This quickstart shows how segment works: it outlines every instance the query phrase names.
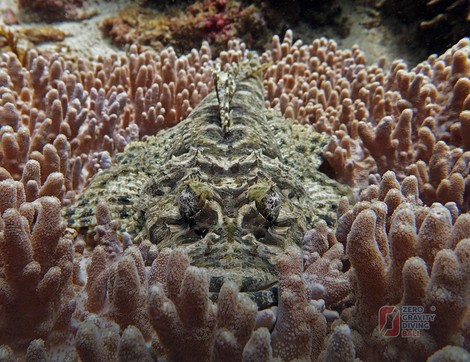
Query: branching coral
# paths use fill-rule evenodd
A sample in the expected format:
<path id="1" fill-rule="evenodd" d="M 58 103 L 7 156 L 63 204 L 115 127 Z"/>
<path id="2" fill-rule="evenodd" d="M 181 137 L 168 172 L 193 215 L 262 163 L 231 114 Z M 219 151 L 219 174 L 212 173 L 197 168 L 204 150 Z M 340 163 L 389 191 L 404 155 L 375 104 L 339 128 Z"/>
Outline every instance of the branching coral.
<path id="1" fill-rule="evenodd" d="M 342 316 L 351 328 L 361 334 L 360 343 L 354 341 L 360 358 L 379 358 L 386 348 L 386 358 L 390 360 L 406 359 L 411 360 L 423 358 L 446 345 L 462 343 L 462 331 L 470 295 L 470 285 L 468 280 L 470 247 L 470 226 L 468 214 L 456 215 L 453 202 L 445 205 L 434 203 L 431 207 L 423 206 L 417 194 L 417 179 L 409 175 L 400 186 L 392 172 L 387 172 L 378 188 L 372 186 L 363 195 L 361 201 L 343 215 L 339 222 L 347 230 L 346 251 L 351 262 L 354 293 L 356 300 L 354 307 L 343 311 Z M 384 306 L 395 306 L 399 309 L 405 306 L 421 306 L 424 313 L 433 313 L 435 317 L 427 330 L 422 330 L 419 336 L 411 339 L 403 335 L 389 340 L 379 330 L 379 309 Z M 343 241 L 344 228 L 337 237 Z"/>
<path id="2" fill-rule="evenodd" d="M 3 215 L 1 221 L 3 226 L 0 235 L 0 245 L 2 272 L 0 280 L 0 311 L 1 315 L 0 336 L 0 343 L 20 347 L 34 338 L 46 338 L 53 330 L 60 331 L 66 329 L 70 322 L 71 315 L 75 308 L 74 294 L 71 282 L 73 257 L 71 241 L 61 237 L 63 232 L 63 226 L 60 215 L 60 201 L 53 197 L 41 197 L 32 203 L 24 202 L 24 190 L 21 184 L 6 180 L 1 182 Z M 11 194 L 6 190 L 14 186 L 19 197 L 15 200 L 6 200 L 5 196 Z"/>
<path id="3" fill-rule="evenodd" d="M 316 130 L 330 134 L 332 138 L 324 154 L 333 175 L 344 182 L 362 187 L 376 178 L 375 173 L 383 174 L 386 170 L 393 169 L 400 180 L 409 175 L 414 175 L 418 178 L 420 196 L 429 206 L 434 201 L 446 202 L 453 201 L 464 210 L 468 210 L 470 206 L 467 135 L 468 111 L 470 104 L 470 91 L 468 78 L 470 74 L 469 57 L 470 48 L 468 39 L 464 39 L 440 57 L 434 55 L 411 71 L 400 61 L 392 62 L 390 74 L 384 70 L 385 61 L 367 67 L 363 54 L 356 47 L 349 51 L 337 50 L 335 42 L 324 39 L 316 40 L 310 45 L 304 45 L 299 41 L 293 43 L 292 34 L 288 33 L 283 43 L 275 36 L 271 55 L 276 64 L 267 71 L 267 98 L 271 107 L 278 107 L 285 116 L 302 123 L 312 124 Z"/>
<path id="4" fill-rule="evenodd" d="M 188 56 L 177 58 L 173 51 L 163 51 L 158 59 L 152 59 L 150 54 L 137 54 L 133 47 L 128 58 L 120 59 L 112 57 L 95 66 L 81 62 L 74 64 L 58 57 L 49 61 L 33 51 L 29 53 L 26 68 L 22 67 L 16 56 L 10 53 L 4 55 L 1 74 L 2 82 L 0 112 L 2 118 L 1 141 L 2 178 L 22 178 L 29 200 L 34 200 L 34 195 L 55 193 L 63 202 L 71 198 L 82 187 L 86 177 L 91 176 L 102 167 L 109 167 L 107 160 L 129 142 L 173 124 L 186 116 L 195 104 L 207 94 L 211 70 L 202 66 L 210 59 L 210 48 L 204 44 L 200 52 L 195 51 Z M 64 190 L 60 193 L 59 176 L 53 172 L 60 172 L 63 176 Z M 50 174 L 51 178 L 47 187 L 45 183 Z M 88 174 L 81 171 L 87 166 Z"/>
<path id="5" fill-rule="evenodd" d="M 349 281 L 349 272 L 343 272 L 344 246 L 338 242 L 332 230 L 328 229 L 326 223 L 322 220 L 317 224 L 316 228 L 308 232 L 305 236 L 303 241 L 304 259 L 304 275 L 310 290 L 310 297 L 315 298 L 323 298 L 328 305 L 332 305 L 341 301 L 350 294 L 351 288 Z"/>
<path id="6" fill-rule="evenodd" d="M 315 357 L 320 353 L 326 332 L 326 319 L 313 305 L 309 304 L 306 289 L 306 284 L 301 277 L 302 265 L 301 256 L 293 252 L 285 256 L 280 268 L 288 268 L 283 275 L 286 279 L 281 281 L 281 289 L 279 315 L 271 338 L 265 327 L 254 331 L 257 310 L 256 305 L 245 295 L 238 293 L 238 287 L 232 283 L 225 284 L 221 289 L 217 305 L 209 299 L 209 280 L 204 270 L 189 266 L 189 260 L 180 250 L 172 251 L 167 250 L 156 258 L 143 284 L 139 282 L 135 264 L 140 264 L 139 258 L 130 259 L 124 273 L 131 275 L 134 282 L 125 282 L 127 290 L 120 292 L 113 288 L 108 292 L 111 316 L 118 306 L 116 296 L 122 295 L 127 304 L 139 301 L 139 295 L 147 290 L 144 284 L 149 283 L 149 299 L 122 310 L 135 311 L 141 317 L 133 322 L 147 339 L 151 341 L 156 353 L 163 353 L 171 360 L 216 360 L 239 361 L 244 355 L 248 361 L 255 355 L 262 354 L 267 361 L 270 356 L 279 357 L 283 360 Z M 79 340 L 85 338 L 84 332 L 97 342 L 86 341 L 87 348 L 96 348 L 101 344 L 98 329 L 110 327 L 85 321 L 79 329 Z M 124 316 L 114 315 L 113 320 L 123 328 L 132 320 L 133 312 Z M 142 316 L 150 319 L 153 329 L 141 323 Z M 102 264 L 95 257 L 91 263 L 97 266 Z M 124 261 L 129 253 L 125 252 L 117 267 Z M 98 247 L 93 254 L 103 253 Z M 77 343 L 77 348 L 82 356 L 81 347 Z M 308 320 L 304 320 L 306 314 L 310 316 Z M 155 331 L 158 338 L 158 343 L 155 338 Z M 114 279 L 110 276 L 109 283 Z M 301 302 L 303 307 L 299 308 Z"/>
<path id="7" fill-rule="evenodd" d="M 279 260 L 278 264 L 280 275 L 280 291 L 279 316 L 272 334 L 273 357 L 279 357 L 285 361 L 289 361 L 297 359 L 302 360 L 315 360 L 321 352 L 323 340 L 326 334 L 326 321 L 324 317 L 308 300 L 306 294 L 306 286 L 301 276 L 302 268 L 301 255 L 295 255 L 295 251 L 289 249 L 286 255 Z"/>

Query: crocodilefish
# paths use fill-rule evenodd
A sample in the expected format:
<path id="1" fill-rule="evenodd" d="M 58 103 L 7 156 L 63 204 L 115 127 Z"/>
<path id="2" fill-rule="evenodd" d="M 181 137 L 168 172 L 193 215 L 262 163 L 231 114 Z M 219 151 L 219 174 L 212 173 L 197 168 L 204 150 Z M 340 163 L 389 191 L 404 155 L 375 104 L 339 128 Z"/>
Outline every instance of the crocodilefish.
<path id="1" fill-rule="evenodd" d="M 194 109 L 187 118 L 172 128 L 163 130 L 143 141 L 130 143 L 117 157 L 113 166 L 95 175 L 76 203 L 66 208 L 64 214 L 69 226 L 85 233 L 93 233 L 96 225 L 95 208 L 100 200 L 107 202 L 113 218 L 120 226 L 120 232 L 128 233 L 136 244 L 147 238 L 161 250 L 165 248 L 182 248 L 188 255 L 192 265 L 206 269 L 210 278 L 210 296 L 215 300 L 224 281 L 232 280 L 262 308 L 277 303 L 277 278 L 276 259 L 289 245 L 300 249 L 304 233 L 322 219 L 332 226 L 336 218 L 336 210 L 340 197 L 349 194 L 349 189 L 319 172 L 322 151 L 328 140 L 327 136 L 317 133 L 310 127 L 292 123 L 274 109 L 266 109 L 263 93 L 262 73 L 270 64 L 260 64 L 256 56 L 237 64 L 228 64 L 223 71 L 214 69 L 214 89 Z"/>

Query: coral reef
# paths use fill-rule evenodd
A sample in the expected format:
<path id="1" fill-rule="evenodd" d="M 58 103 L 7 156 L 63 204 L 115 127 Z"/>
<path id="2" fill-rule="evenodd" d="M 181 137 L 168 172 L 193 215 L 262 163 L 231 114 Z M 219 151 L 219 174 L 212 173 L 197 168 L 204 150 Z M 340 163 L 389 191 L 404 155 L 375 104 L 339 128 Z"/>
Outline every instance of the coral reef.
<path id="1" fill-rule="evenodd" d="M 167 10 L 162 12 L 134 5 L 129 6 L 122 10 L 116 15 L 103 20 L 101 28 L 105 35 L 109 36 L 115 44 L 121 45 L 126 44 L 137 44 L 150 46 L 154 49 L 160 50 L 169 45 L 173 46 L 177 52 L 184 53 L 198 46 L 203 40 L 208 41 L 215 54 L 224 48 L 228 40 L 235 38 L 242 38 L 250 49 L 262 49 L 269 39 L 263 16 L 259 8 L 254 5 L 245 6 L 240 1 L 230 0 L 205 0 L 196 2 L 183 8 L 177 7 L 171 11 Z"/>
<path id="2" fill-rule="evenodd" d="M 175 123 L 185 117 L 196 103 L 207 94 L 210 81 L 210 69 L 202 66 L 210 57 L 210 48 L 204 44 L 200 51 L 178 59 L 172 50 L 162 52 L 158 59 L 152 59 L 149 53 L 137 54 L 134 47 L 127 58 L 120 59 L 116 56 L 101 60 L 94 67 L 81 61 L 72 62 L 56 57 L 50 61 L 32 51 L 28 53 L 24 69 L 15 54 L 9 53 L 4 55 L 2 79 L 0 115 L 2 119 L 1 137 L 2 141 L 2 178 L 23 179 L 26 189 L 26 197 L 28 201 L 36 199 L 33 195 L 47 192 L 47 182 L 55 182 L 47 177 L 59 171 L 63 176 L 63 188 L 53 188 L 63 202 L 71 202 L 74 194 L 82 188 L 87 178 L 104 167 L 109 167 L 110 157 L 118 151 L 122 151 L 127 143 Z"/>
<path id="3" fill-rule="evenodd" d="M 60 215 L 61 205 L 57 198 L 44 196 L 31 203 L 25 202 L 25 193 L 22 182 L 7 180 L 0 182 L 0 188 L 3 195 L 13 195 L 10 189 L 15 189 L 17 197 L 2 201 L 2 232 L 0 236 L 0 247 L 2 259 L 1 295 L 1 327 L 2 343 L 8 343 L 15 347 L 30 339 L 47 337 L 53 330 L 57 333 L 69 325 L 72 312 L 75 308 L 74 294 L 71 281 L 73 253 L 71 240 L 61 238 L 64 227 Z"/>
<path id="4" fill-rule="evenodd" d="M 4 26 L 0 26 L 0 49 L 3 53 L 9 51 L 14 53 L 21 63 L 24 63 L 27 51 L 24 47 L 20 45 L 20 35 L 18 31 L 15 31 L 8 27 Z"/>
<path id="5" fill-rule="evenodd" d="M 470 255 L 469 178 L 470 45 L 467 38 L 440 56 L 433 55 L 410 71 L 402 61 L 393 62 L 388 72 L 383 62 L 367 66 L 360 49 L 339 50 L 332 40 L 320 39 L 310 44 L 294 43 L 291 31 L 281 40 L 274 36 L 271 49 L 261 55 L 262 62 L 273 62 L 265 74 L 265 103 L 286 115 L 332 137 L 324 153 L 323 171 L 362 189 L 354 206 L 344 198 L 337 209 L 340 217 L 334 231 L 321 221 L 303 239 L 303 256 L 289 249 L 279 260 L 279 306 L 260 311 L 232 284 L 224 285 L 217 305 L 209 299 L 206 271 L 189 266 L 187 256 L 180 251 L 159 251 L 147 240 L 136 247 L 128 237 L 119 235 L 105 203 L 97 205 L 96 237 L 91 241 L 64 229 L 59 206 L 71 204 L 95 174 L 111 166 L 114 158 L 127 144 L 180 122 L 211 89 L 212 51 L 207 43 L 179 58 L 171 47 L 158 54 L 131 46 L 126 56 L 111 55 L 92 62 L 53 55 L 46 57 L 31 49 L 21 62 L 14 53 L 3 53 L 0 62 L 0 359 L 5 360 L 130 360 L 186 360 L 191 349 L 192 360 L 283 361 L 295 359 L 332 361 L 345 360 L 469 360 Z M 385 337 L 378 312 L 383 305 L 405 314 L 403 307 L 418 307 L 435 318 L 417 337 Z M 218 58 L 222 64 L 240 60 L 247 45 L 232 40 Z"/>
<path id="6" fill-rule="evenodd" d="M 51 22 L 65 20 L 78 20 L 87 18 L 95 14 L 95 10 L 87 11 L 84 7 L 85 2 L 82 0 L 37 0 L 33 1 L 23 0 L 18 0 L 19 15 L 23 19 L 27 21 L 33 21 L 37 20 Z"/>
<path id="7" fill-rule="evenodd" d="M 351 265 L 351 282 L 354 286 L 355 306 L 342 311 L 341 316 L 351 329 L 357 355 L 362 359 L 378 359 L 384 357 L 388 360 L 421 360 L 448 344 L 462 345 L 463 340 L 462 329 L 467 316 L 470 293 L 469 273 L 470 239 L 470 219 L 468 214 L 459 214 L 453 202 L 443 205 L 436 202 L 430 207 L 424 206 L 418 195 L 418 183 L 415 176 L 407 176 L 400 185 L 393 172 L 388 170 L 378 186 L 373 185 L 363 192 L 359 202 L 342 216 L 335 236 L 345 245 Z M 401 337 L 387 338 L 379 329 L 379 309 L 383 306 L 393 306 L 403 314 L 407 314 L 405 306 L 419 306 L 423 308 L 422 313 L 431 313 L 435 316 L 427 329 L 414 338 L 406 338 L 402 331 Z"/>
<path id="8" fill-rule="evenodd" d="M 55 27 L 48 25 L 40 26 L 29 28 L 23 29 L 21 32 L 28 40 L 35 44 L 46 42 L 55 42 L 62 41 L 68 34 Z"/>
<path id="9" fill-rule="evenodd" d="M 267 72 L 267 99 L 272 107 L 279 107 L 284 115 L 298 122 L 312 124 L 317 131 L 324 132 L 332 136 L 324 156 L 329 163 L 324 171 L 351 185 L 363 187 L 377 178 L 375 174 L 382 174 L 387 170 L 394 170 L 400 180 L 409 175 L 416 175 L 419 184 L 420 196 L 429 206 L 434 201 L 445 203 L 453 200 L 462 210 L 469 210 L 470 204 L 468 158 L 468 110 L 470 106 L 469 88 L 470 65 L 468 60 L 469 40 L 464 39 L 440 57 L 433 55 L 412 70 L 407 70 L 407 65 L 397 60 L 392 63 L 390 74 L 384 71 L 384 62 L 367 67 L 363 55 L 356 47 L 349 51 L 337 50 L 335 42 L 324 39 L 316 40 L 309 47 L 298 42 L 292 44 L 292 37 L 288 34 L 283 45 L 275 38 L 273 45 L 272 56 L 275 63 Z"/>

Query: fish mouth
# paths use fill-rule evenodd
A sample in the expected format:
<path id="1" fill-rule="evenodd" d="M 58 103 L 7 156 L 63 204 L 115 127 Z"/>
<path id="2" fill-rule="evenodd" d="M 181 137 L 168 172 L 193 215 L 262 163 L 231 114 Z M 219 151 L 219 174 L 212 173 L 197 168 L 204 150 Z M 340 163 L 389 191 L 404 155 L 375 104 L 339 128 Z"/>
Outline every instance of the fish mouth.
<path id="1" fill-rule="evenodd" d="M 219 292 L 223 284 L 227 281 L 233 281 L 238 285 L 241 292 L 255 292 L 269 289 L 276 285 L 278 281 L 276 276 L 269 273 L 263 273 L 262 271 L 250 269 L 237 270 L 229 269 L 222 270 L 219 268 L 207 268 L 210 278 L 209 292 Z"/>
<path id="2" fill-rule="evenodd" d="M 215 247 L 209 248 L 202 243 L 194 244 L 186 249 L 192 265 L 198 267 L 206 269 L 210 277 L 210 292 L 218 292 L 224 283 L 229 280 L 235 282 L 242 292 L 254 292 L 271 288 L 278 280 L 277 274 L 276 259 L 277 253 L 264 247 L 259 247 L 255 250 L 239 243 L 222 243 Z"/>
<path id="3" fill-rule="evenodd" d="M 258 291 L 248 292 L 244 293 L 258 306 L 258 310 L 262 310 L 274 306 L 278 306 L 278 291 L 279 287 L 276 285 L 268 289 Z M 219 294 L 218 292 L 210 292 L 209 297 L 212 302 L 218 302 Z"/>
<path id="4" fill-rule="evenodd" d="M 241 279 L 240 293 L 245 293 L 255 302 L 260 310 L 273 306 L 278 304 L 278 288 L 277 279 L 263 283 L 259 280 L 257 280 L 251 276 L 246 276 Z M 222 286 L 228 279 L 232 280 L 232 277 L 226 277 L 218 275 L 210 276 L 209 296 L 212 301 L 217 302 L 219 293 Z"/>
<path id="5" fill-rule="evenodd" d="M 191 265 L 206 270 L 209 278 L 209 290 L 212 300 L 216 300 L 223 284 L 229 281 L 237 285 L 240 292 L 245 293 L 262 309 L 277 304 L 278 277 L 277 264 L 277 259 L 284 251 L 284 242 L 272 244 L 264 243 L 251 233 L 234 233 L 228 236 L 224 233 L 210 232 L 197 239 L 193 237 L 188 237 L 195 228 L 190 229 L 183 229 L 172 239 L 167 239 L 164 243 L 160 244 L 160 248 L 167 247 L 178 248 L 182 250 L 188 255 Z"/>
<path id="6" fill-rule="evenodd" d="M 208 266 L 207 261 L 203 267 L 207 270 L 209 277 L 209 291 L 211 300 L 218 301 L 218 295 L 224 283 L 229 281 L 234 283 L 239 287 L 239 292 L 247 294 L 257 305 L 259 309 L 264 309 L 277 304 L 278 298 L 278 279 L 275 266 L 268 263 L 264 260 L 252 257 L 254 259 L 236 262 L 226 263 L 219 261 L 218 266 Z M 197 262 L 192 265 L 199 266 Z"/>

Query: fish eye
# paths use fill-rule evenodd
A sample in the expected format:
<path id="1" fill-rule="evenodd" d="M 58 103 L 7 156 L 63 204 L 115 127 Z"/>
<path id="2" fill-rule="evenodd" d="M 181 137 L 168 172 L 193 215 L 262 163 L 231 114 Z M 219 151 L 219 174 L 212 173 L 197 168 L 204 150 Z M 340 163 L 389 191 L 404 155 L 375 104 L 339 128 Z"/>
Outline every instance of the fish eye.
<path id="1" fill-rule="evenodd" d="M 261 214 L 267 221 L 272 222 L 276 221 L 279 215 L 281 207 L 281 199 L 278 193 L 275 190 L 271 190 L 265 194 L 265 196 L 255 201 L 256 207 Z"/>
<path id="2" fill-rule="evenodd" d="M 183 189 L 179 197 L 179 210 L 180 214 L 184 219 L 188 219 L 195 215 L 201 210 L 201 202 L 199 198 L 193 190 L 188 186 Z"/>

